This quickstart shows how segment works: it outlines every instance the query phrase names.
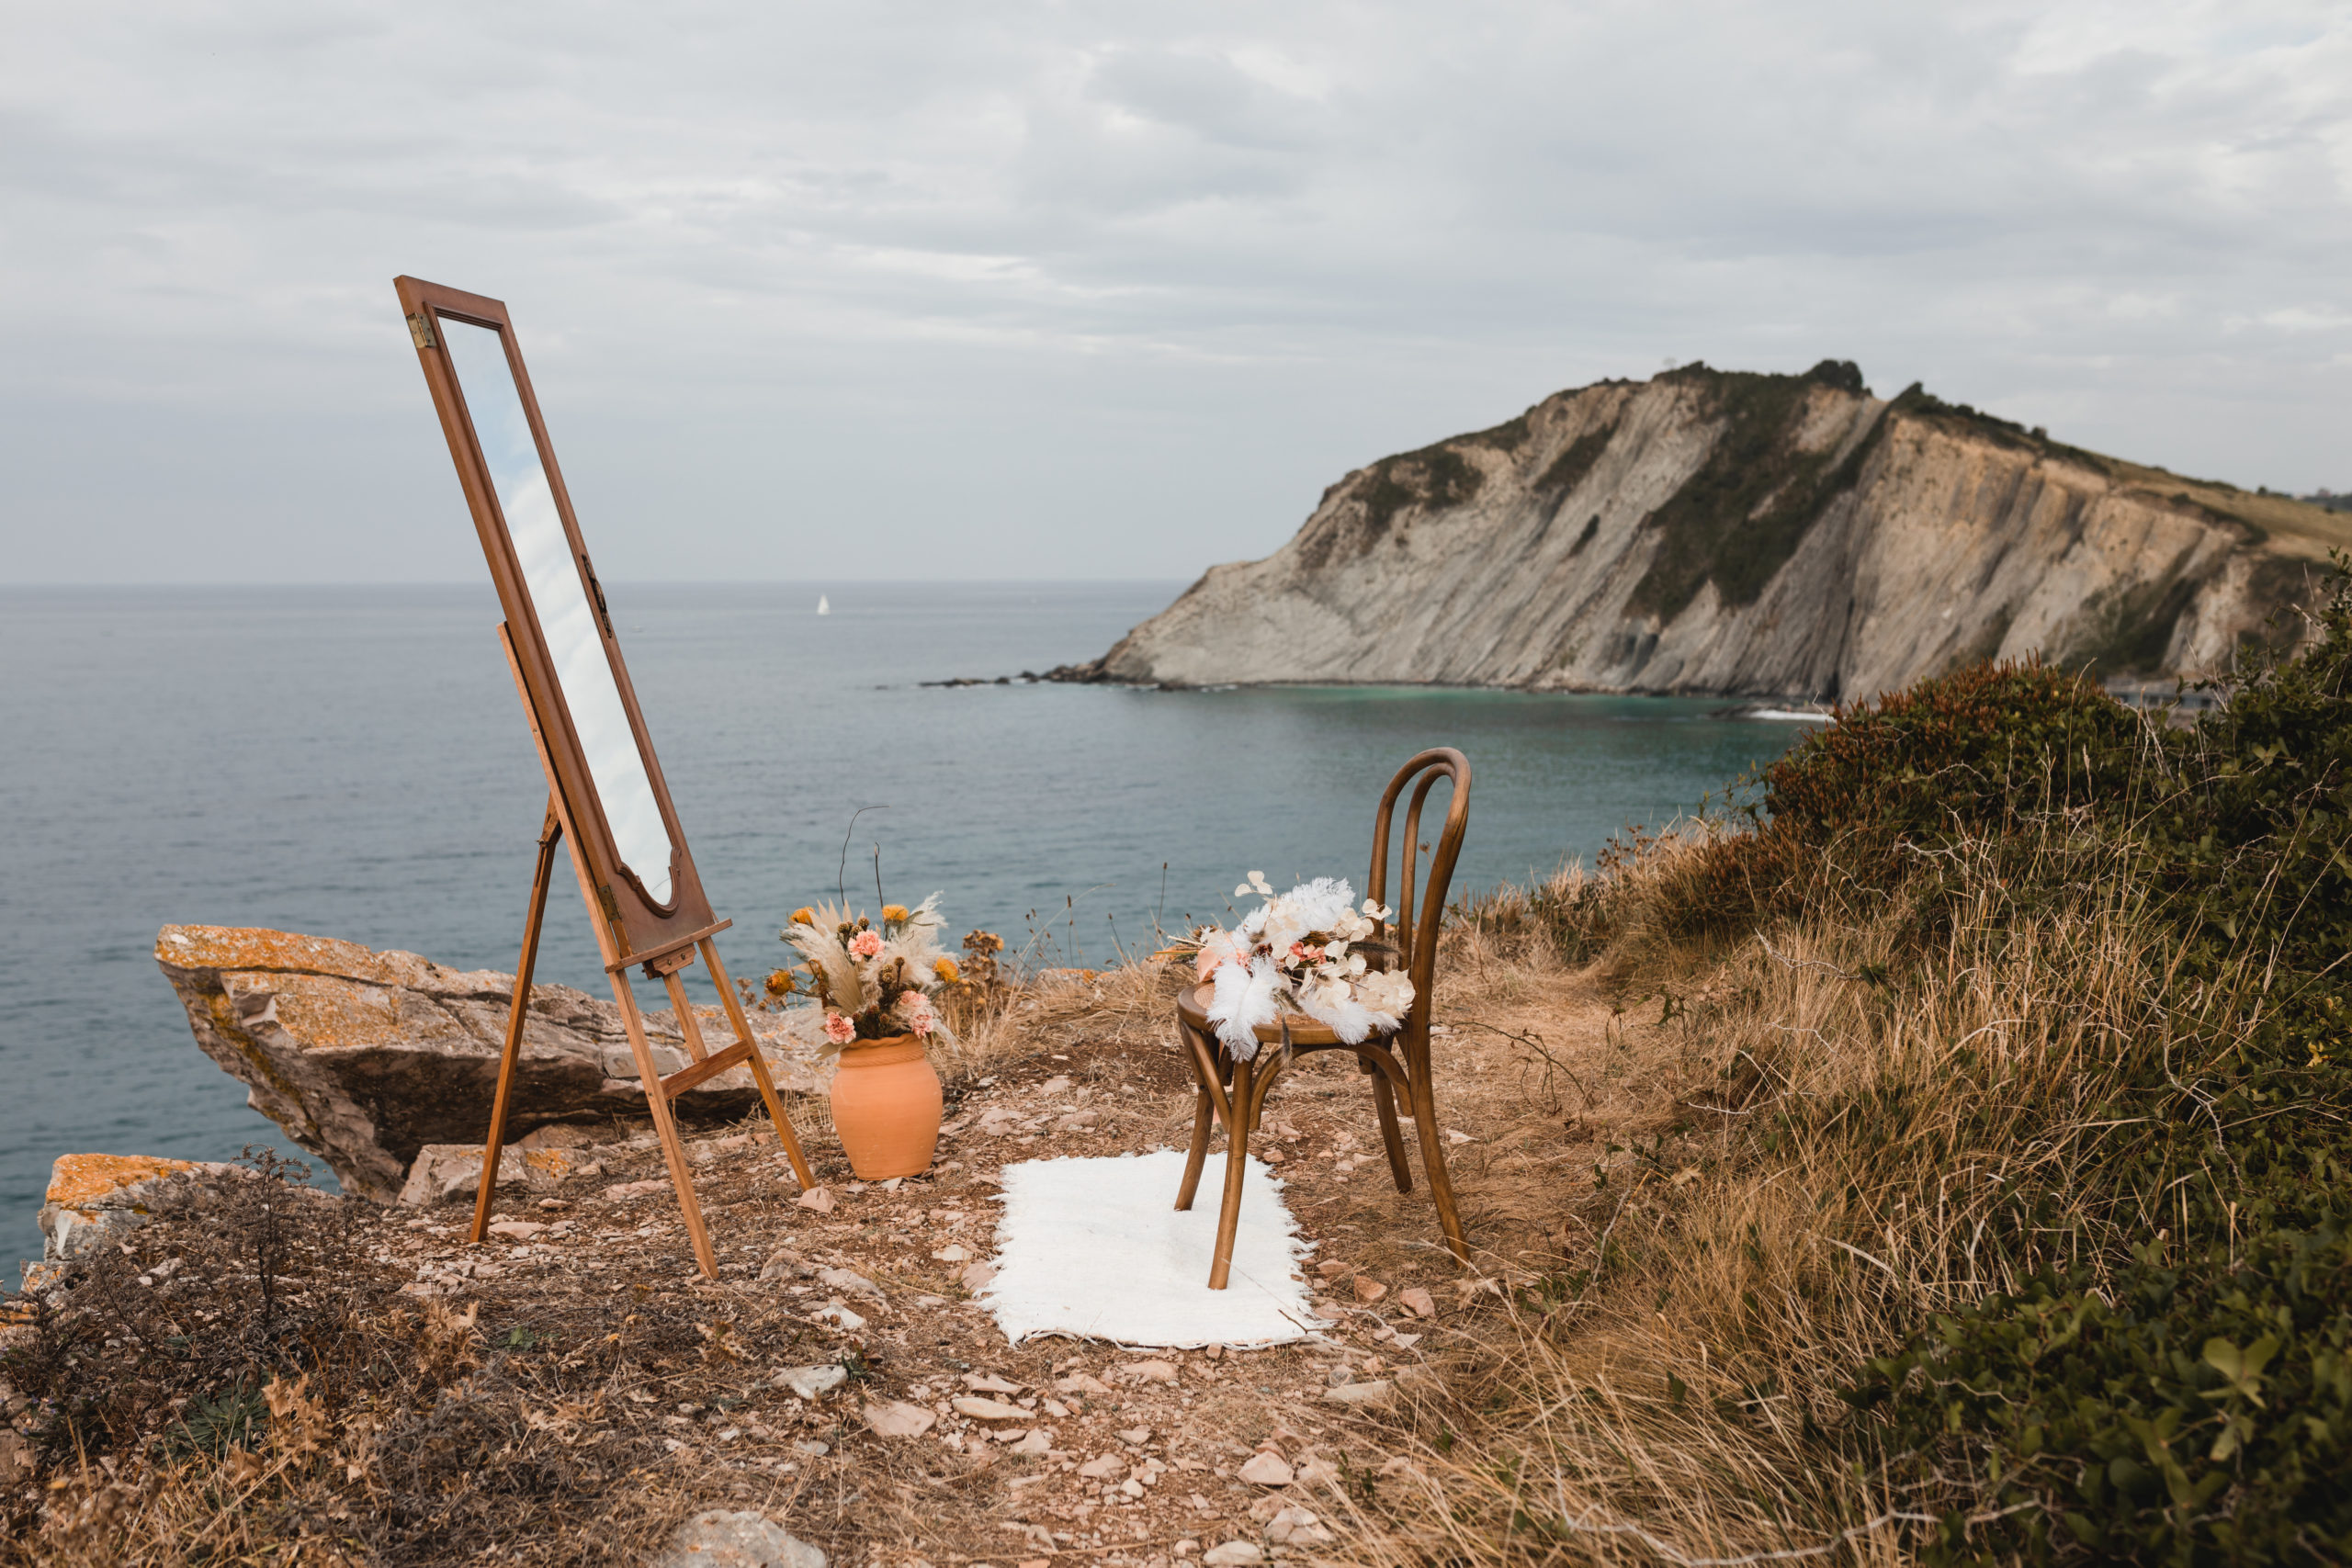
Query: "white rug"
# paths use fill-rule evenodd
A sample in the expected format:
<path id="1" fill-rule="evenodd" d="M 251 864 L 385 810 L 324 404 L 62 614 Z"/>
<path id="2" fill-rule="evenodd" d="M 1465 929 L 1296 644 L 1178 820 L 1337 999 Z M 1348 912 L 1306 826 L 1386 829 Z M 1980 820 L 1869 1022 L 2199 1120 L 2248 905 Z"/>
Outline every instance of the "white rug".
<path id="1" fill-rule="evenodd" d="M 1282 1200 L 1280 1182 L 1261 1161 L 1250 1159 L 1228 1289 L 1207 1289 L 1225 1168 L 1223 1153 L 1211 1153 L 1193 1210 L 1178 1213 L 1172 1207 L 1185 1161 L 1182 1151 L 1166 1150 L 1112 1158 L 1063 1158 L 1009 1165 L 1002 1171 L 1004 1211 L 998 1230 L 997 1274 L 979 1297 L 1012 1341 L 1061 1333 L 1136 1347 L 1260 1346 L 1309 1338 L 1324 1325 L 1313 1314 L 1299 1264 L 1308 1249 Z"/>

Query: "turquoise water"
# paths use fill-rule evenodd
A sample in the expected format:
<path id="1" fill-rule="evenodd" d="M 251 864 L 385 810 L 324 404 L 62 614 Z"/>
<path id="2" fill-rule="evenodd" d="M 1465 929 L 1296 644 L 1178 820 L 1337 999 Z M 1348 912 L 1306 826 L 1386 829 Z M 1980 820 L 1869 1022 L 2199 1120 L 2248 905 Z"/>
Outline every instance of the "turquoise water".
<path id="1" fill-rule="evenodd" d="M 1373 804 L 1393 767 L 1423 746 L 1457 745 L 1475 768 L 1471 824 L 1456 889 L 1544 874 L 1631 821 L 1663 823 L 1795 739 L 1791 725 L 1718 718 L 1714 702 L 1410 689 L 1277 688 L 1170 693 L 1046 684 L 938 688 L 924 680 L 1007 674 L 1091 658 L 1172 598 L 1180 583 L 811 585 L 608 587 L 625 649 L 681 815 L 739 974 L 763 970 L 789 910 L 835 888 L 850 815 L 863 806 L 845 875 L 850 894 L 873 903 L 873 844 L 894 902 L 940 890 L 955 932 L 984 925 L 1046 962 L 1101 963 L 1192 916 L 1218 916 L 1241 874 L 1363 875 Z M 39 1253 L 33 1219 L 52 1158 L 78 1150 L 219 1158 L 279 1135 L 198 1049 L 151 953 L 158 926 L 177 922 L 267 926 L 415 951 L 457 967 L 513 967 L 545 789 L 497 644 L 488 588 L 0 590 L 0 819 L 10 823 L 0 905 L 0 1260 Z M 552 902 L 541 976 L 600 987 L 594 944 L 566 879 Z"/>

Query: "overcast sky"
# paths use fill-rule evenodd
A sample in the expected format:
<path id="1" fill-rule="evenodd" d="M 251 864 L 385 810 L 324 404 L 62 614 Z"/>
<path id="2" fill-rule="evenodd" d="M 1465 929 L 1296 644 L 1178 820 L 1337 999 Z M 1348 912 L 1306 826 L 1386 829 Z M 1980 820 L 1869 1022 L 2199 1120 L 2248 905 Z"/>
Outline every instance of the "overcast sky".
<path id="1" fill-rule="evenodd" d="M 509 302 L 586 533 L 607 578 L 1174 577 L 1276 547 L 1349 468 L 1513 414 L 1555 389 L 1684 360 L 1776 371 L 1850 356 L 1883 395 L 1914 380 L 2093 447 L 2249 486 L 2352 488 L 2352 9 L 2337 4 L 10 4 L 0 54 L 0 581 L 478 581 L 482 567 L 390 284 L 404 271 Z"/>

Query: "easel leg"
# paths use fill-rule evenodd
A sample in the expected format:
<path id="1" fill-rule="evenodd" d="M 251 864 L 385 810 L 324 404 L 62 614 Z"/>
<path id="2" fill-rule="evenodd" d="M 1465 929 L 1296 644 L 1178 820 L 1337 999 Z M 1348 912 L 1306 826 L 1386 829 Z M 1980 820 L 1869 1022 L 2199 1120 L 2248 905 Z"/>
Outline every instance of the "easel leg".
<path id="1" fill-rule="evenodd" d="M 767 1066 L 729 975 L 711 939 L 706 939 L 697 945 L 720 996 L 738 1040 L 751 1047 L 748 1061 L 769 1114 L 801 1189 L 808 1192 L 816 1185 L 797 1133 L 784 1111 Z"/>
<path id="2" fill-rule="evenodd" d="M 698 1267 L 705 1277 L 716 1278 L 716 1264 L 676 1126 L 626 972 L 616 969 L 611 976 L 614 991 L 658 1136 L 687 1228 Z"/>
<path id="3" fill-rule="evenodd" d="M 492 1120 L 485 1145 L 469 1243 L 481 1244 L 493 1205 L 499 1163 L 502 1157 L 512 1086 L 524 1037 L 536 957 L 550 882 L 555 848 L 561 832 L 560 815 L 551 800 L 544 821 L 496 1088 Z"/>

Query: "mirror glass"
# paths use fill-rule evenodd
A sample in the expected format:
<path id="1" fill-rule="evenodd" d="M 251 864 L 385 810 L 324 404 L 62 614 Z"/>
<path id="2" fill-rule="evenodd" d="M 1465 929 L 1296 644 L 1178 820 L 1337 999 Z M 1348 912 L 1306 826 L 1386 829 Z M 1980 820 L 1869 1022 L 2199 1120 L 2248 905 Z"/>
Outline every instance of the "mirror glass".
<path id="1" fill-rule="evenodd" d="M 582 570 L 574 560 L 498 332 L 443 317 L 438 322 L 493 483 L 499 505 L 619 856 L 660 906 L 672 902 L 670 840 L 597 628 Z"/>

